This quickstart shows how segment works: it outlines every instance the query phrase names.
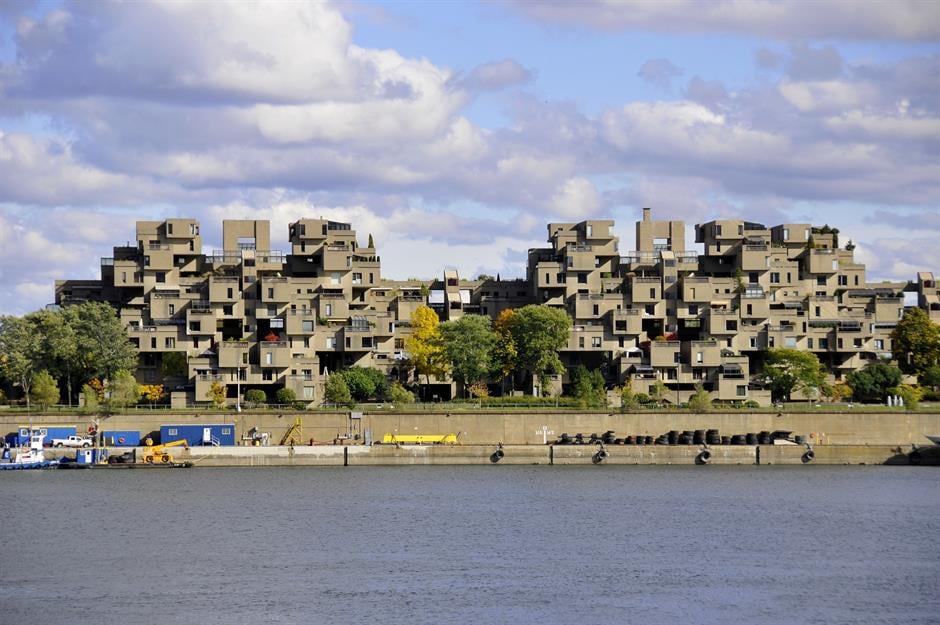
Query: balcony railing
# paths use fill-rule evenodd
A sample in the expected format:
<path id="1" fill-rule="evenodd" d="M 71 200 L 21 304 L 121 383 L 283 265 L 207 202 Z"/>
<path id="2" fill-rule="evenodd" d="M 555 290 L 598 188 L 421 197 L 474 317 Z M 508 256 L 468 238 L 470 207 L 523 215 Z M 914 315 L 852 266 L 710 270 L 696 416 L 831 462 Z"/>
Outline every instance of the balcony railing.
<path id="1" fill-rule="evenodd" d="M 657 252 L 647 251 L 631 251 L 621 256 L 621 264 L 626 264 L 638 262 L 654 262 L 659 258 L 659 254 Z"/>
<path id="2" fill-rule="evenodd" d="M 114 258 L 112 257 L 102 257 L 100 260 L 100 265 L 103 266 L 113 266 L 114 264 Z"/>
<path id="3" fill-rule="evenodd" d="M 278 341 L 261 341 L 259 344 L 262 349 L 268 349 L 285 348 L 289 346 L 288 341 L 284 340 L 280 340 Z"/>
<path id="4" fill-rule="evenodd" d="M 316 316 L 316 311 L 312 309 L 292 309 L 289 311 L 291 316 L 312 317 Z"/>

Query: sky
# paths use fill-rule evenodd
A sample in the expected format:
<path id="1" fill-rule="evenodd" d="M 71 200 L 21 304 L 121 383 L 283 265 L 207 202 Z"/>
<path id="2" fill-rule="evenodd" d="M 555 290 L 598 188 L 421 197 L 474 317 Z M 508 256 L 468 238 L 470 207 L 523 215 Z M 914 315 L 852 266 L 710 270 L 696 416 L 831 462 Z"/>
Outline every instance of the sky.
<path id="1" fill-rule="evenodd" d="M 193 216 L 201 221 L 205 252 L 220 247 L 223 218 L 270 219 L 273 248 L 287 251 L 287 224 L 305 216 L 350 221 L 362 242 L 373 233 L 387 278 L 438 277 L 449 267 L 463 275 L 524 276 L 527 249 L 544 246 L 549 222 L 614 218 L 622 252 L 634 248 L 634 222 L 648 205 L 657 219 L 682 219 L 691 224 L 737 216 L 771 225 L 788 222 L 828 223 L 857 244 L 856 258 L 868 265 L 869 279 L 912 280 L 918 270 L 940 271 L 940 2 L 906 0 L 875 2 L 756 0 L 625 2 L 277 2 L 88 2 L 9 0 L 0 3 L 0 314 L 20 314 L 53 302 L 55 278 L 95 279 L 112 246 L 135 240 L 135 220 Z"/>

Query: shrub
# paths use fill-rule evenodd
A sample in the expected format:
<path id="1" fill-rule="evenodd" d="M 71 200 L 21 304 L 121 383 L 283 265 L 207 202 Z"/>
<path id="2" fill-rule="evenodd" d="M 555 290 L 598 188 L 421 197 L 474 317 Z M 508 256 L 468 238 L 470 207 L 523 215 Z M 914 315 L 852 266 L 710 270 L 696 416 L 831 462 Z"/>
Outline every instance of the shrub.
<path id="1" fill-rule="evenodd" d="M 695 412 L 707 412 L 711 410 L 712 406 L 712 401 L 709 393 L 705 390 L 701 384 L 696 384 L 694 393 L 691 397 L 688 403 L 688 407 Z"/>
<path id="2" fill-rule="evenodd" d="M 276 400 L 278 404 L 283 404 L 287 405 L 292 404 L 296 401 L 296 396 L 295 392 L 291 389 L 287 388 L 280 388 L 276 393 Z"/>
<path id="3" fill-rule="evenodd" d="M 637 403 L 641 405 L 646 405 L 654 402 L 651 397 L 645 393 L 637 393 L 635 396 Z"/>
<path id="4" fill-rule="evenodd" d="M 912 410 L 916 410 L 923 395 L 922 389 L 907 384 L 903 384 L 891 390 L 895 394 L 902 398 L 905 407 Z"/>
<path id="5" fill-rule="evenodd" d="M 388 400 L 394 403 L 414 403 L 415 399 L 414 394 L 405 388 L 400 383 L 396 382 L 389 387 L 387 394 Z"/>
<path id="6" fill-rule="evenodd" d="M 636 394 L 634 394 L 630 383 L 628 380 L 622 387 L 620 391 L 621 399 L 621 405 L 623 410 L 628 410 L 637 408 L 639 401 Z"/>
<path id="7" fill-rule="evenodd" d="M 866 401 L 879 403 L 884 401 L 889 392 L 901 383 L 902 373 L 898 367 L 882 362 L 873 362 L 860 371 L 854 371 L 847 376 L 847 383 L 852 389 L 852 396 L 859 401 Z"/>
<path id="8" fill-rule="evenodd" d="M 761 406 L 760 405 L 757 401 L 753 400 L 748 400 L 743 403 L 745 408 L 758 408 Z"/>
<path id="9" fill-rule="evenodd" d="M 140 400 L 140 391 L 137 383 L 132 374 L 127 371 L 122 370 L 117 372 L 109 383 L 108 387 L 109 393 L 109 404 L 121 408 L 125 408 L 130 405 L 135 404 Z"/>
<path id="10" fill-rule="evenodd" d="M 33 376 L 33 382 L 30 391 L 30 400 L 42 410 L 58 402 L 59 396 L 59 391 L 57 381 L 45 370 L 41 370 Z"/>
<path id="11" fill-rule="evenodd" d="M 249 389 L 244 396 L 245 403 L 251 406 L 256 406 L 267 402 L 267 396 L 264 390 L 260 389 Z"/>
<path id="12" fill-rule="evenodd" d="M 336 373 L 329 376 L 325 385 L 325 399 L 329 402 L 340 405 L 353 405 L 353 398 L 344 375 Z"/>
<path id="13" fill-rule="evenodd" d="M 227 393 L 225 385 L 217 381 L 212 383 L 206 394 L 206 398 L 210 400 L 215 408 L 221 408 L 225 406 Z"/>
<path id="14" fill-rule="evenodd" d="M 385 375 L 377 369 L 354 366 L 329 377 L 341 377 L 347 387 L 349 394 L 358 401 L 364 401 L 374 396 L 383 397 L 387 390 Z M 335 403 L 348 403 L 342 400 Z"/>
<path id="15" fill-rule="evenodd" d="M 82 411 L 85 414 L 94 414 L 98 412 L 100 403 L 98 393 L 90 384 L 84 384 L 81 390 L 81 393 L 84 401 Z"/>

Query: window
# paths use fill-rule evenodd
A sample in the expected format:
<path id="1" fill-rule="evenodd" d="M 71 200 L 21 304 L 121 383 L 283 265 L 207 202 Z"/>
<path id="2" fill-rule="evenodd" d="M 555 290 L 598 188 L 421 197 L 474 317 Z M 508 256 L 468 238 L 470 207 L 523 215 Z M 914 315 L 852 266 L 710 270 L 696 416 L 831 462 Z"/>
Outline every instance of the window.
<path id="1" fill-rule="evenodd" d="M 156 349 L 157 347 L 157 339 L 154 337 L 152 337 L 151 340 L 151 349 Z"/>
<path id="2" fill-rule="evenodd" d="M 828 338 L 820 338 L 819 341 L 819 349 L 824 350 L 828 350 L 829 346 L 829 342 Z"/>
<path id="3" fill-rule="evenodd" d="M 275 292 L 274 288 L 268 288 L 268 292 L 267 295 L 268 299 L 273 299 L 275 295 L 274 294 Z"/>
<path id="4" fill-rule="evenodd" d="M 159 283 L 165 283 L 166 281 L 166 276 L 165 272 L 157 272 L 155 275 L 156 282 Z"/>
<path id="5" fill-rule="evenodd" d="M 167 432 L 169 436 L 177 436 L 178 432 L 177 428 L 168 428 Z"/>
<path id="6" fill-rule="evenodd" d="M 373 337 L 362 337 L 361 342 L 363 348 L 371 348 L 374 346 L 373 341 Z"/>
<path id="7" fill-rule="evenodd" d="M 305 386 L 303 389 L 303 398 L 309 400 L 314 399 L 314 387 L 309 386 Z"/>
<path id="8" fill-rule="evenodd" d="M 227 288 L 227 299 L 231 299 L 234 297 L 234 293 L 233 288 Z"/>
<path id="9" fill-rule="evenodd" d="M 882 339 L 874 339 L 874 346 L 876 350 L 884 350 L 884 340 Z"/>
<path id="10" fill-rule="evenodd" d="M 694 315 L 692 316 L 698 315 L 698 305 L 696 304 L 689 304 L 688 309 L 689 315 Z"/>
<path id="11" fill-rule="evenodd" d="M 545 273 L 545 282 L 546 284 L 550 284 L 551 280 L 550 275 L 550 273 Z"/>
<path id="12" fill-rule="evenodd" d="M 651 299 L 655 299 L 656 297 L 656 289 L 654 288 L 650 288 L 650 297 Z"/>
<path id="13" fill-rule="evenodd" d="M 150 259 L 149 255 L 148 255 L 144 257 L 144 266 L 150 266 Z"/>
<path id="14" fill-rule="evenodd" d="M 748 276 L 748 280 L 750 284 L 755 284 L 759 282 L 759 273 L 757 272 L 749 272 Z"/>
<path id="15" fill-rule="evenodd" d="M 778 272 L 771 272 L 770 275 L 770 283 L 773 284 L 779 284 L 780 282 L 780 273 Z"/>
<path id="16" fill-rule="evenodd" d="M 331 273 L 330 280 L 331 285 L 336 285 L 340 284 L 340 275 L 341 274 L 333 272 L 335 273 Z"/>
<path id="17" fill-rule="evenodd" d="M 328 337 L 326 340 L 326 348 L 329 349 L 335 349 L 336 347 L 336 341 L 335 337 Z"/>
<path id="18" fill-rule="evenodd" d="M 649 304 L 645 305 L 645 313 L 648 315 L 655 315 L 655 304 Z"/>
<path id="19" fill-rule="evenodd" d="M 817 279 L 817 286 L 826 286 L 827 282 L 826 277 L 824 276 L 818 276 Z"/>
<path id="20" fill-rule="evenodd" d="M 332 304 L 326 304 L 325 307 L 325 314 L 327 317 L 332 316 L 333 312 L 333 309 Z"/>
<path id="21" fill-rule="evenodd" d="M 585 272 L 579 272 L 578 275 L 578 284 L 587 284 L 588 280 L 588 274 Z"/>
<path id="22" fill-rule="evenodd" d="M 579 348 L 583 348 L 585 347 L 585 343 L 584 338 L 582 335 L 580 338 L 579 336 Z"/>
<path id="23" fill-rule="evenodd" d="M 839 275 L 838 278 L 838 285 L 841 286 L 847 286 L 848 284 L 848 276 L 844 275 Z"/>
<path id="24" fill-rule="evenodd" d="M 231 428 L 222 428 L 221 433 L 224 435 L 230 435 L 231 433 Z"/>
<path id="25" fill-rule="evenodd" d="M 743 397 L 747 395 L 747 386 L 745 385 L 737 385 L 736 388 L 736 396 L 741 397 Z"/>
<path id="26" fill-rule="evenodd" d="M 704 353 L 700 351 L 696 353 L 696 363 L 700 363 L 699 364 L 703 363 L 704 357 Z"/>
<path id="27" fill-rule="evenodd" d="M 715 227 L 715 236 L 721 236 L 722 234 L 722 227 L 720 224 L 716 224 Z"/>
<path id="28" fill-rule="evenodd" d="M 784 338 L 784 346 L 788 348 L 795 348 L 797 345 L 797 341 L 796 337 L 789 336 Z"/>
<path id="29" fill-rule="evenodd" d="M 674 363 L 680 363 L 681 361 L 681 353 L 677 351 L 673 353 L 674 361 Z"/>
<path id="30" fill-rule="evenodd" d="M 593 304 L 593 316 L 598 316 L 599 314 L 599 305 L 595 304 L 594 306 Z"/>
<path id="31" fill-rule="evenodd" d="M 821 307 L 819 306 L 815 306 L 815 308 L 814 313 L 817 318 L 821 316 Z"/>
<path id="32" fill-rule="evenodd" d="M 592 337 L 592 347 L 595 348 L 600 348 L 602 340 L 601 337 Z"/>
<path id="33" fill-rule="evenodd" d="M 312 320 L 303 320 L 302 323 L 302 331 L 305 332 L 312 332 L 314 331 L 313 322 Z"/>
<path id="34" fill-rule="evenodd" d="M 346 337 L 345 342 L 345 346 L 347 349 L 351 348 L 351 337 Z"/>
<path id="35" fill-rule="evenodd" d="M 265 352 L 265 364 L 269 365 L 273 364 L 273 353 L 271 352 Z"/>
<path id="36" fill-rule="evenodd" d="M 168 304 L 168 316 L 172 316 L 176 313 L 175 304 L 170 303 L 172 304 Z"/>
<path id="37" fill-rule="evenodd" d="M 355 284 L 362 284 L 362 273 L 354 272 L 352 275 L 352 283 Z"/>
<path id="38" fill-rule="evenodd" d="M 198 225 L 194 224 L 190 224 L 190 234 L 194 236 L 198 235 L 199 234 L 199 230 Z"/>
<path id="39" fill-rule="evenodd" d="M 223 315 L 230 316 L 233 314 L 233 306 L 231 305 L 224 305 L 223 308 Z"/>
<path id="40" fill-rule="evenodd" d="M 757 338 L 755 337 L 750 337 L 749 344 L 750 348 L 752 349 L 756 349 L 757 347 Z"/>
<path id="41" fill-rule="evenodd" d="M 729 331 L 737 331 L 738 327 L 737 320 L 726 320 L 726 330 Z"/>
<path id="42" fill-rule="evenodd" d="M 863 345 L 863 340 L 860 338 L 855 338 L 854 341 L 854 347 L 857 348 L 861 348 Z"/>
<path id="43" fill-rule="evenodd" d="M 275 317 L 277 314 L 277 306 L 275 305 L 268 305 L 267 308 L 267 313 L 268 317 Z"/>
<path id="44" fill-rule="evenodd" d="M 172 223 L 167 223 L 167 234 L 172 235 L 173 233 L 173 227 Z"/>
<path id="45" fill-rule="evenodd" d="M 175 348 L 175 338 L 170 337 L 166 337 L 165 340 L 165 348 L 166 348 L 170 349 Z"/>
<path id="46" fill-rule="evenodd" d="M 374 275 L 373 273 L 369 273 L 369 284 L 374 284 Z"/>
<path id="47" fill-rule="evenodd" d="M 812 337 L 808 337 L 810 338 L 807 338 L 807 348 L 809 349 L 813 349 L 814 345 L 814 341 Z"/>
<path id="48" fill-rule="evenodd" d="M 591 237 L 593 234 L 593 226 L 589 223 L 586 227 L 586 231 L 587 237 Z"/>
<path id="49" fill-rule="evenodd" d="M 747 304 L 746 309 L 746 314 L 749 316 L 753 315 L 753 305 L 751 304 Z"/>
<path id="50" fill-rule="evenodd" d="M 271 370 L 266 370 L 262 372 L 262 376 L 263 381 L 273 381 L 273 371 Z"/>

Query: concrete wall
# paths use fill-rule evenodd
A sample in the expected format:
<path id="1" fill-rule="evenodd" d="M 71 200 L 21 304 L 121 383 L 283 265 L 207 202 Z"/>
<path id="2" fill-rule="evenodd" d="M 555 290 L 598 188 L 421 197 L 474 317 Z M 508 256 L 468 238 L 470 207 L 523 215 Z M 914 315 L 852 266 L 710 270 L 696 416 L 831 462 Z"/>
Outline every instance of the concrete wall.
<path id="1" fill-rule="evenodd" d="M 349 444 L 360 443 L 367 429 L 371 431 L 375 440 L 380 440 L 384 434 L 438 434 L 459 433 L 460 444 L 543 445 L 543 425 L 550 443 L 562 433 L 591 435 L 613 429 L 619 437 L 639 434 L 657 436 L 670 430 L 719 429 L 722 435 L 789 429 L 818 445 L 931 445 L 924 435 L 940 434 L 940 413 L 907 412 L 818 414 L 789 414 L 739 412 L 694 414 L 668 413 L 615 414 L 562 412 L 514 412 L 504 414 L 492 412 L 429 413 L 365 413 L 362 419 L 351 419 L 347 413 L 286 412 L 282 413 L 199 413 L 187 414 L 136 413 L 99 418 L 101 430 L 138 430 L 144 436 L 166 423 L 235 423 L 237 442 L 252 428 L 269 433 L 275 445 L 297 416 L 303 419 L 303 441 L 313 438 L 318 443 L 330 442 L 348 434 L 350 439 L 335 442 Z M 89 417 L 32 416 L 33 425 L 76 425 L 81 433 L 87 429 Z M 0 414 L 0 431 L 5 433 L 29 422 L 24 415 Z"/>

